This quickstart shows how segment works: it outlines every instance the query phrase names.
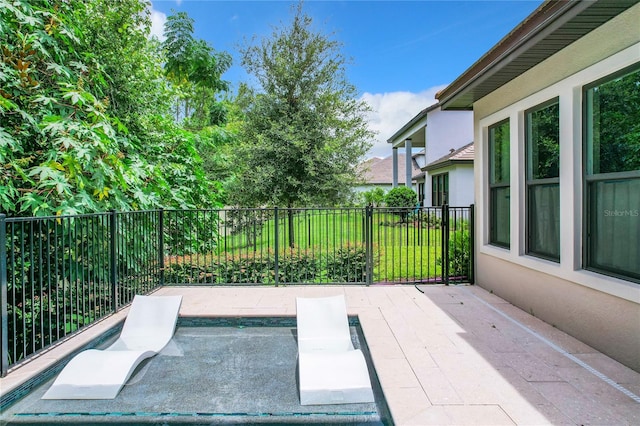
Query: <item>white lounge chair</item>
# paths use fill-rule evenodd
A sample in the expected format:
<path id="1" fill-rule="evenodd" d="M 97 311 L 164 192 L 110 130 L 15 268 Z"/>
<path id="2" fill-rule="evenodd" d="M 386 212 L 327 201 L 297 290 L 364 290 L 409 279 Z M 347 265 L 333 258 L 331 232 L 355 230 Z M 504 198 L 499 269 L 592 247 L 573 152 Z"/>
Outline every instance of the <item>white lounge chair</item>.
<path id="1" fill-rule="evenodd" d="M 114 399 L 140 362 L 160 352 L 171 339 L 174 333 L 182 298 L 181 296 L 144 296 L 136 295 L 129 311 L 119 338 L 110 346 L 104 350 L 86 350 L 75 356 L 62 370 L 52 385 L 41 399 Z"/>
<path id="2" fill-rule="evenodd" d="M 375 402 L 366 361 L 361 350 L 354 348 L 351 338 L 344 295 L 321 298 L 296 298 L 297 320 L 298 355 L 300 401 L 302 405 L 314 405 Z"/>

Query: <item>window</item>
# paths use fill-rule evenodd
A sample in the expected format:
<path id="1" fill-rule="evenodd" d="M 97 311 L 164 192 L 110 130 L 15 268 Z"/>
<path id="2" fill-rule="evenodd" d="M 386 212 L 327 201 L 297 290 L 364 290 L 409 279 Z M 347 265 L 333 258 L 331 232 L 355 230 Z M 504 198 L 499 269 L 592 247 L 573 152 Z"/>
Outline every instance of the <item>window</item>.
<path id="1" fill-rule="evenodd" d="M 490 223 L 489 242 L 492 244 L 508 248 L 510 245 L 510 159 L 510 125 L 508 119 L 492 126 L 488 128 L 489 138 L 489 219 Z"/>
<path id="2" fill-rule="evenodd" d="M 559 157 L 559 108 L 558 99 L 525 111 L 526 175 L 526 217 L 527 253 L 556 261 L 560 260 Z"/>
<path id="3" fill-rule="evenodd" d="M 584 87 L 584 109 L 585 213 L 585 243 L 584 268 L 640 283 L 640 63 L 621 72 Z"/>
<path id="4" fill-rule="evenodd" d="M 425 192 L 425 183 L 423 182 L 419 182 L 418 185 L 418 203 L 421 207 L 422 206 L 424 198 Z"/>
<path id="5" fill-rule="evenodd" d="M 448 173 L 441 174 L 435 175 L 432 178 L 432 206 L 441 206 L 448 203 L 448 192 L 449 188 L 448 179 Z"/>

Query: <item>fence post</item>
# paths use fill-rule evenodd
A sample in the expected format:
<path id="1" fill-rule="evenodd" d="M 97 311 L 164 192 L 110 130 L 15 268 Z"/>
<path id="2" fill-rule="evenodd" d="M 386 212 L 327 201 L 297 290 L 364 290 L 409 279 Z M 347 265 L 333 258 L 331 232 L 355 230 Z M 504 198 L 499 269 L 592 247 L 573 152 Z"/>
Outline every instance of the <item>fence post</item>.
<path id="1" fill-rule="evenodd" d="M 4 377 L 7 375 L 8 367 L 8 317 L 7 302 L 8 304 L 7 287 L 8 283 L 7 278 L 7 262 L 6 239 L 6 215 L 0 213 L 0 310 L 1 322 L 0 335 L 1 339 L 0 354 L 0 377 Z"/>
<path id="2" fill-rule="evenodd" d="M 475 282 L 475 219 L 474 204 L 470 204 L 470 212 L 469 235 L 470 252 L 469 279 L 469 283 L 473 285 Z"/>
<path id="3" fill-rule="evenodd" d="M 373 281 L 373 209 L 372 205 L 368 205 L 365 209 L 365 244 L 366 266 L 366 285 L 368 286 L 372 285 Z"/>
<path id="4" fill-rule="evenodd" d="M 114 313 L 118 310 L 117 275 L 117 213 L 115 209 L 111 209 L 110 212 L 110 278 L 112 301 L 112 309 Z"/>
<path id="5" fill-rule="evenodd" d="M 417 237 L 417 243 L 418 247 L 421 247 L 422 223 L 422 206 L 421 203 L 417 209 L 417 230 L 418 228 Z"/>
<path id="6" fill-rule="evenodd" d="M 164 209 L 160 208 L 158 211 L 158 253 L 159 275 L 159 285 L 160 287 L 164 286 L 164 273 L 165 269 L 164 260 Z"/>
<path id="7" fill-rule="evenodd" d="M 278 211 L 278 207 L 275 207 L 274 210 L 275 235 L 274 248 L 275 251 L 274 256 L 274 265 L 275 283 L 276 288 L 279 283 L 279 270 L 278 272 L 279 267 L 278 263 L 279 239 L 279 224 Z"/>
<path id="8" fill-rule="evenodd" d="M 449 233 L 450 229 L 449 216 L 449 208 L 447 204 L 442 204 L 442 251 L 441 255 L 442 263 L 442 274 L 445 285 L 449 285 Z"/>

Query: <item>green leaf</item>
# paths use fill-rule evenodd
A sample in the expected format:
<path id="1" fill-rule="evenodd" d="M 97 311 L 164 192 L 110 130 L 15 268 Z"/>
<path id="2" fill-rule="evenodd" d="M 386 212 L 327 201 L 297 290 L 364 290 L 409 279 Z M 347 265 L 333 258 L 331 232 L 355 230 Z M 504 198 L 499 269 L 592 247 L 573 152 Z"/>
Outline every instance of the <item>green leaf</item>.
<path id="1" fill-rule="evenodd" d="M 70 78 L 71 76 L 71 71 L 65 66 L 55 63 L 48 63 L 46 68 L 48 71 L 52 71 L 61 76 L 65 78 Z"/>
<path id="2" fill-rule="evenodd" d="M 80 72 L 85 73 L 89 71 L 89 69 L 84 63 L 77 61 L 70 61 L 69 64 Z"/>
<path id="3" fill-rule="evenodd" d="M 21 197 L 20 196 L 19 202 L 21 206 L 20 212 L 30 212 L 32 215 L 37 216 L 39 212 L 48 212 L 49 206 L 47 202 L 39 195 L 33 191 L 27 193 Z"/>
<path id="4" fill-rule="evenodd" d="M 5 97 L 0 96 L 0 112 L 4 112 L 13 110 L 18 108 L 17 104 L 16 104 L 10 100 L 5 98 Z"/>
<path id="5" fill-rule="evenodd" d="M 44 105 L 49 105 L 56 102 L 56 100 L 55 98 L 43 95 L 40 95 L 33 100 L 34 103 L 40 103 Z"/>
<path id="6" fill-rule="evenodd" d="M 74 105 L 80 104 L 80 107 L 84 103 L 81 95 L 79 92 L 74 90 L 64 94 L 63 97 L 65 99 L 69 99 L 71 100 L 71 104 Z"/>
<path id="7" fill-rule="evenodd" d="M 54 133 L 62 132 L 65 128 L 65 124 L 64 120 L 61 116 L 53 115 L 49 115 L 42 118 L 41 126 L 42 130 L 51 134 L 56 134 Z"/>

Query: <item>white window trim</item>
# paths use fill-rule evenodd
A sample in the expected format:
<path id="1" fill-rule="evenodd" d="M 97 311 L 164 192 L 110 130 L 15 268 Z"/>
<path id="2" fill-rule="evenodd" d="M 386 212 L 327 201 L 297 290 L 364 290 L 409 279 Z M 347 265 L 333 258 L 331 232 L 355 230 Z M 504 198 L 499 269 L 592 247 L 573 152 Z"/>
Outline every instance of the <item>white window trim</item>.
<path id="1" fill-rule="evenodd" d="M 582 127 L 582 102 L 583 86 L 608 76 L 640 61 L 640 42 L 494 113 L 477 121 L 477 139 L 481 141 L 476 152 L 477 172 L 477 198 L 482 200 L 482 209 L 478 209 L 477 221 L 481 226 L 477 252 L 491 256 L 634 302 L 640 303 L 640 284 L 582 269 L 583 216 Z M 525 146 L 524 139 L 525 126 L 524 111 L 555 97 L 559 99 L 560 115 L 560 238 L 561 250 L 559 263 L 532 256 L 526 255 L 526 216 L 525 205 L 526 195 L 524 167 Z M 510 250 L 489 244 L 488 140 L 488 127 L 505 119 L 510 119 L 511 138 L 510 142 L 511 222 L 511 239 Z"/>

